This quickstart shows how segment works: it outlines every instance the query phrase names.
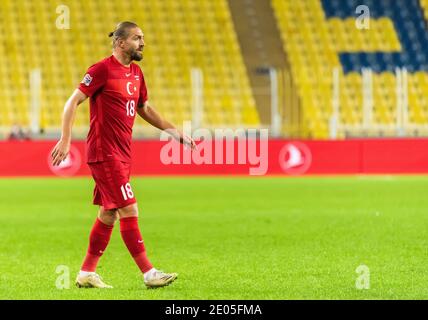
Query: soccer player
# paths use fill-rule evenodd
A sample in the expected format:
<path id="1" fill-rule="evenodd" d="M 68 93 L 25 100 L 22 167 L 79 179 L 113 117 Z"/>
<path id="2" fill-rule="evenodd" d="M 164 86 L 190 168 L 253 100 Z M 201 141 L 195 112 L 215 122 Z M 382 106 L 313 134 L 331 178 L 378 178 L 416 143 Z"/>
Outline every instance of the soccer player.
<path id="1" fill-rule="evenodd" d="M 149 288 L 161 287 L 169 284 L 176 279 L 177 273 L 165 273 L 156 269 L 148 259 L 138 223 L 138 206 L 129 181 L 131 161 L 131 139 L 134 120 L 137 113 L 150 124 L 162 130 L 167 130 L 175 138 L 192 149 L 196 147 L 195 142 L 158 114 L 149 102 L 144 76 L 139 66 L 132 62 L 143 60 L 142 52 L 145 44 L 143 31 L 134 22 L 121 22 L 109 36 L 112 37 L 113 54 L 90 67 L 78 87 L 65 104 L 62 120 L 62 135 L 51 154 L 53 165 L 59 165 L 67 156 L 70 150 L 72 127 L 78 106 L 90 96 L 90 127 L 87 139 L 87 162 L 96 184 L 93 195 L 93 203 L 99 206 L 98 216 L 91 230 L 88 249 L 76 281 L 78 287 L 110 288 L 95 271 L 98 262 L 109 242 L 115 222 L 119 217 L 121 236 L 133 258 L 144 276 L 144 283 Z"/>

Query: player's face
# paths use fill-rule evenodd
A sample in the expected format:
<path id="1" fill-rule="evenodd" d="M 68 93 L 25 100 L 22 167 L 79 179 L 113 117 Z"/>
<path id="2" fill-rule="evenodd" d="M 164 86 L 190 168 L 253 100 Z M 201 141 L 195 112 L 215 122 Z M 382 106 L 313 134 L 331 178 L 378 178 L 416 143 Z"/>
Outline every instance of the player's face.
<path id="1" fill-rule="evenodd" d="M 136 27 L 136 28 L 131 29 L 129 35 L 124 44 L 124 51 L 129 54 L 132 60 L 139 61 L 143 60 L 143 56 L 142 52 L 145 44 L 144 39 L 144 35 L 141 29 Z"/>

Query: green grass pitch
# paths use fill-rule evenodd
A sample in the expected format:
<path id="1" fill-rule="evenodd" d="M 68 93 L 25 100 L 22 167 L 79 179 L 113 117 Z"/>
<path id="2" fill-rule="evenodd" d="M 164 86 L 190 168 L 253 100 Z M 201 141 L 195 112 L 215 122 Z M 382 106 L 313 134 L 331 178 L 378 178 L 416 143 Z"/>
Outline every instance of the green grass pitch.
<path id="1" fill-rule="evenodd" d="M 180 273 L 178 280 L 168 287 L 152 290 L 145 289 L 141 276 L 121 239 L 117 224 L 109 246 L 100 261 L 98 272 L 106 282 L 115 286 L 112 290 L 79 289 L 74 286 L 74 280 L 86 251 L 89 232 L 96 215 L 97 208 L 91 204 L 93 183 L 90 178 L 56 179 L 0 179 L 0 299 L 417 299 L 428 299 L 428 215 L 427 176 L 346 176 L 342 177 L 314 177 L 292 178 L 270 177 L 257 178 L 197 177 L 136 177 L 131 180 L 140 208 L 140 225 L 149 256 L 156 267 L 162 270 Z M 55 285 L 58 276 L 56 269 L 61 264 L 70 269 L 70 289 L 57 289 Z M 356 288 L 357 268 L 365 264 L 370 270 L 369 289 L 360 290 Z"/>

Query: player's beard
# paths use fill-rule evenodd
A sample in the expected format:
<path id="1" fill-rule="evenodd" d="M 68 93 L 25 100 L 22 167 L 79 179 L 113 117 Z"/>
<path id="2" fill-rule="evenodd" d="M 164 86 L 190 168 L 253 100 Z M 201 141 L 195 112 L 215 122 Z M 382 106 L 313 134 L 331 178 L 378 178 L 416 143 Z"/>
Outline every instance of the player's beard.
<path id="1" fill-rule="evenodd" d="M 143 55 L 142 52 L 136 51 L 138 50 L 133 50 L 130 55 L 131 60 L 136 61 L 141 61 L 143 59 Z"/>

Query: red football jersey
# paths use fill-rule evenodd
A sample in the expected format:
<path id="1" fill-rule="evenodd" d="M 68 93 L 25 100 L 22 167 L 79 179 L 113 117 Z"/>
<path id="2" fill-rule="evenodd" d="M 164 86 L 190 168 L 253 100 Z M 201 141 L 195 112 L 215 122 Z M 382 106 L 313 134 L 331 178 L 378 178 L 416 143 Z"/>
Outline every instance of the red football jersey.
<path id="1" fill-rule="evenodd" d="M 129 67 L 123 66 L 113 55 L 93 65 L 89 68 L 78 88 L 90 98 L 90 127 L 87 139 L 87 162 L 90 163 L 104 161 L 117 160 L 131 163 L 131 149 L 132 129 L 138 106 L 144 104 L 148 99 L 146 87 L 143 74 L 138 64 L 132 63 Z"/>

